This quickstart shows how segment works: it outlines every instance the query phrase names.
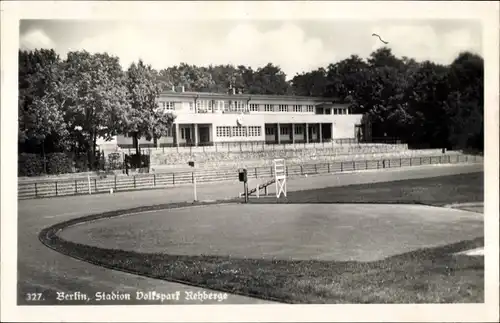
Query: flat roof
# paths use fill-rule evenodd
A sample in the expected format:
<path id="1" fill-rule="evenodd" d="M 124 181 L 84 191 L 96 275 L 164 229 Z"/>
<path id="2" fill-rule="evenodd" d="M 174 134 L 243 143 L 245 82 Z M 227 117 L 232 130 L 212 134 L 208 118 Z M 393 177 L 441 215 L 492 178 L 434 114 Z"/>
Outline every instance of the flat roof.
<path id="1" fill-rule="evenodd" d="M 328 102 L 343 103 L 337 98 L 317 97 L 301 96 L 279 95 L 246 94 L 230 94 L 207 92 L 185 92 L 163 91 L 160 95 L 160 97 L 171 96 L 193 98 L 202 98 L 221 99 L 219 100 L 228 99 L 251 100 L 280 100 L 301 101 L 324 102 Z"/>

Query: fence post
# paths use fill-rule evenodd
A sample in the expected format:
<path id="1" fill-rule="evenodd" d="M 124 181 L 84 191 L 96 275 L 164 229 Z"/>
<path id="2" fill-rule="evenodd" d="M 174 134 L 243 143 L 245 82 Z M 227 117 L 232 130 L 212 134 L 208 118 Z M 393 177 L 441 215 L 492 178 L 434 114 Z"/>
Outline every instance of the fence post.
<path id="1" fill-rule="evenodd" d="M 175 185 L 175 173 L 172 173 L 172 184 Z"/>
<path id="2" fill-rule="evenodd" d="M 369 161 L 365 160 L 365 170 L 369 169 L 368 168 L 368 162 Z"/>
<path id="3" fill-rule="evenodd" d="M 254 168 L 255 178 L 258 178 L 257 173 L 257 167 Z"/>
<path id="4" fill-rule="evenodd" d="M 328 161 L 327 165 L 328 169 L 328 173 L 330 173 L 330 164 Z"/>
<path id="5" fill-rule="evenodd" d="M 133 176 L 134 190 L 136 187 L 136 175 Z"/>
<path id="6" fill-rule="evenodd" d="M 75 195 L 78 194 L 78 184 L 76 178 L 75 181 Z"/>
<path id="7" fill-rule="evenodd" d="M 388 168 L 391 168 L 391 161 L 389 158 L 388 163 L 389 161 Z"/>
<path id="8" fill-rule="evenodd" d="M 35 197 L 39 196 L 38 195 L 37 184 L 35 181 L 34 185 L 35 183 Z"/>
<path id="9" fill-rule="evenodd" d="M 315 168 L 315 173 L 318 174 L 317 165 L 318 164 L 314 164 Z"/>
<path id="10" fill-rule="evenodd" d="M 343 171 L 343 163 L 341 160 L 340 165 L 341 166 L 340 169 L 342 173 Z"/>
<path id="11" fill-rule="evenodd" d="M 448 163 L 451 163 L 451 158 L 450 157 L 452 156 L 448 155 Z"/>
<path id="12" fill-rule="evenodd" d="M 194 183 L 194 172 L 192 172 L 192 183 Z"/>
<path id="13" fill-rule="evenodd" d="M 412 159 L 410 156 L 409 163 L 410 168 L 412 165 Z"/>
<path id="14" fill-rule="evenodd" d="M 380 160 L 377 160 L 377 169 L 381 168 L 380 167 Z"/>
<path id="15" fill-rule="evenodd" d="M 303 167 L 304 166 L 300 165 L 301 173 L 301 175 L 304 175 L 303 171 Z"/>
<path id="16" fill-rule="evenodd" d="M 114 190 L 117 191 L 117 177 L 115 174 L 114 181 Z"/>
<path id="17" fill-rule="evenodd" d="M 153 174 L 153 186 L 156 187 L 156 174 Z"/>
<path id="18" fill-rule="evenodd" d="M 58 196 L 58 185 L 56 180 L 55 185 L 56 196 Z"/>
<path id="19" fill-rule="evenodd" d="M 402 167 L 402 158 L 400 156 L 400 167 Z"/>
<path id="20" fill-rule="evenodd" d="M 420 161 L 420 164 L 418 165 L 422 165 L 422 156 L 419 157 Z"/>
<path id="21" fill-rule="evenodd" d="M 97 189 L 97 180 L 98 179 L 94 178 L 94 182 L 95 192 L 99 191 Z"/>
<path id="22" fill-rule="evenodd" d="M 286 166 L 286 177 L 288 177 L 288 166 Z"/>
<path id="23" fill-rule="evenodd" d="M 355 162 L 353 159 L 352 163 L 353 167 L 353 170 L 356 170 Z"/>

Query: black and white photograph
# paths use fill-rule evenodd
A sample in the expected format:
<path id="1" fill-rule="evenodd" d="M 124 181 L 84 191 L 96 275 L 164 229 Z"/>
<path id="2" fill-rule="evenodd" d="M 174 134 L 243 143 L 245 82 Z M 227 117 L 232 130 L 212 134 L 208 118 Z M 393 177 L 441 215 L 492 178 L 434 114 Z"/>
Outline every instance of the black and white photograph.
<path id="1" fill-rule="evenodd" d="M 499 320 L 498 162 L 499 136 L 498 62 L 499 6 L 497 2 L 294 2 L 171 1 L 157 2 L 52 2 L 2 3 L 2 227 L 2 321 L 194 321 L 365 321 L 494 322 Z"/>

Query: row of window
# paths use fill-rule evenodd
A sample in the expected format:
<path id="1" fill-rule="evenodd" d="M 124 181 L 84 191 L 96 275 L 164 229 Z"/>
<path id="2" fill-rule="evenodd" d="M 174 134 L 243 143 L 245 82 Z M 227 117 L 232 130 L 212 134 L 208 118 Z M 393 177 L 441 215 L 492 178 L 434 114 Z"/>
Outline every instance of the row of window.
<path id="1" fill-rule="evenodd" d="M 247 104 L 242 101 L 231 101 L 209 100 L 197 100 L 196 105 L 197 111 L 201 113 L 205 112 L 220 111 L 236 111 L 240 112 L 246 111 Z M 282 105 L 264 104 L 264 112 L 271 112 L 277 111 L 282 112 L 289 112 L 289 105 L 281 104 Z M 314 112 L 314 105 L 292 105 L 292 112 Z M 158 103 L 161 108 L 166 111 L 171 111 L 175 110 L 175 102 L 169 101 L 162 101 Z M 248 111 L 255 112 L 260 111 L 260 104 L 248 104 Z M 191 102 L 189 102 L 189 107 L 192 111 L 195 105 Z M 337 114 L 343 114 L 342 112 Z"/>
<path id="2" fill-rule="evenodd" d="M 305 127 L 300 125 L 296 125 L 294 131 L 295 135 L 300 135 L 304 134 Z M 275 135 L 275 130 L 278 128 L 272 127 L 266 127 L 265 131 L 266 135 Z M 288 127 L 280 127 L 280 134 L 283 135 L 288 135 L 292 128 Z M 313 135 L 314 134 L 316 133 L 316 128 L 312 127 L 314 128 L 310 128 Z"/>
<path id="3" fill-rule="evenodd" d="M 257 137 L 261 136 L 261 126 L 225 126 L 217 126 L 216 129 L 216 136 L 219 137 Z"/>

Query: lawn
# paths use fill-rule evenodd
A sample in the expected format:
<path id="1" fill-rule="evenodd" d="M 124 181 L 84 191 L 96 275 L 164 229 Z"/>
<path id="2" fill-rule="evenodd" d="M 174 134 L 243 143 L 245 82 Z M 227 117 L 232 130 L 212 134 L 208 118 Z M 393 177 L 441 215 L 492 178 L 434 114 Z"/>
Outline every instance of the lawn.
<path id="1" fill-rule="evenodd" d="M 185 256 L 162 254 L 144 254 L 128 251 L 101 249 L 65 241 L 57 236 L 57 231 L 68 224 L 63 223 L 42 231 L 40 238 L 46 245 L 68 255 L 107 267 L 166 280 L 181 282 L 197 286 L 288 303 L 463 303 L 484 301 L 484 257 L 457 256 L 451 253 L 483 246 L 483 237 L 446 246 L 419 250 L 371 262 L 339 261 L 319 261 L 305 260 L 299 261 L 264 259 L 245 259 L 220 256 Z M 470 174 L 362 185 L 357 185 L 296 192 L 289 192 L 287 199 L 278 203 L 321 203 L 366 202 L 417 203 L 440 205 L 462 202 L 475 202 L 483 200 L 483 173 Z M 276 198 L 251 199 L 252 203 L 276 203 Z M 115 216 L 124 213 L 117 211 L 91 217 L 94 218 Z M 155 206 L 151 208 L 185 207 L 185 203 L 171 206 Z M 85 218 L 71 221 L 71 223 L 84 222 Z"/>
<path id="2" fill-rule="evenodd" d="M 465 174 L 446 176 L 425 178 L 368 184 L 363 184 L 299 191 L 288 192 L 287 197 L 283 196 L 277 201 L 275 196 L 260 197 L 259 199 L 253 198 L 249 202 L 256 203 L 370 203 L 416 203 L 436 206 L 440 206 L 457 203 L 478 202 L 484 202 L 484 173 L 479 172 Z"/>

